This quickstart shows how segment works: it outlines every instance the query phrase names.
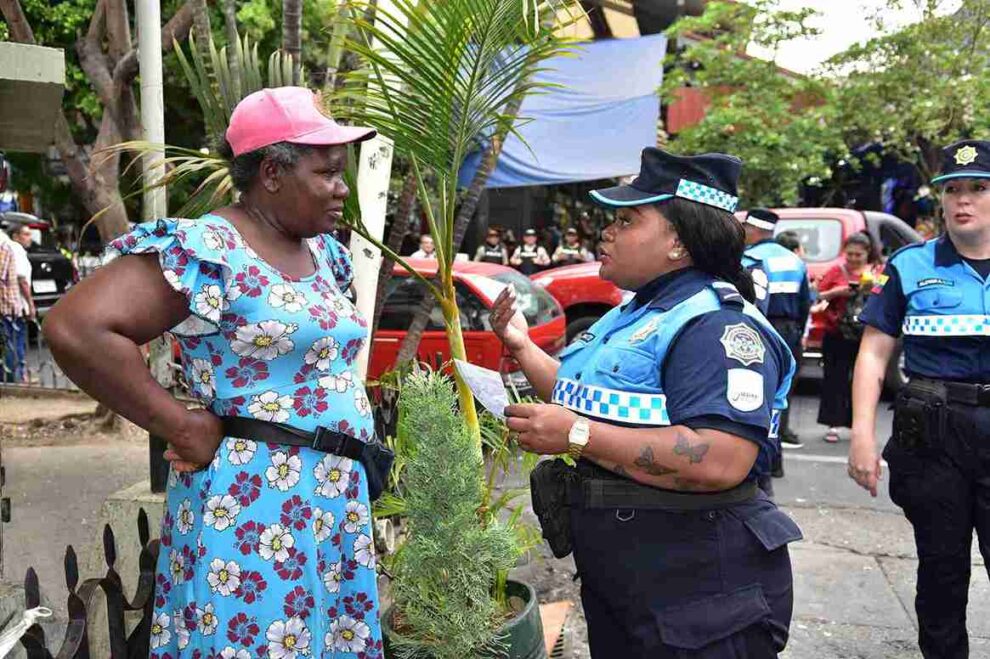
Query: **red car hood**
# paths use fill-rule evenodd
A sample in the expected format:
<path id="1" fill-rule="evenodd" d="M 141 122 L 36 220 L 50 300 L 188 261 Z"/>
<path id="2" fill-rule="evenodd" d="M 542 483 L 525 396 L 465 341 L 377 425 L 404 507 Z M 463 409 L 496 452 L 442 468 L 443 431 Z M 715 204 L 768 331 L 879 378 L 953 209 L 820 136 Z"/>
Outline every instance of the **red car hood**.
<path id="1" fill-rule="evenodd" d="M 590 262 L 558 267 L 547 270 L 534 274 L 529 277 L 534 281 L 538 281 L 550 278 L 555 280 L 562 279 L 582 279 L 590 277 L 598 277 L 601 264 L 599 261 Z"/>

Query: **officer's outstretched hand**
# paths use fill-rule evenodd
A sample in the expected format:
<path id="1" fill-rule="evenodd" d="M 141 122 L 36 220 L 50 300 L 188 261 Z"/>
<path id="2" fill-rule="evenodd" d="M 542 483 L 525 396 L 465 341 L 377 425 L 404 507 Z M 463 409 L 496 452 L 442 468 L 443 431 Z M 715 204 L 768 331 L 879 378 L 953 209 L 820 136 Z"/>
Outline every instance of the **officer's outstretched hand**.
<path id="1" fill-rule="evenodd" d="M 495 300 L 491 314 L 491 320 L 493 331 L 510 353 L 514 353 L 524 348 L 529 341 L 528 324 L 522 313 L 518 311 L 516 292 L 514 288 L 510 283 Z"/>
<path id="2" fill-rule="evenodd" d="M 848 475 L 852 478 L 862 487 L 870 492 L 871 496 L 876 497 L 877 493 L 878 482 L 882 479 L 882 470 L 880 457 L 877 451 L 875 437 L 871 436 L 861 436 L 854 431 L 851 442 L 848 460 Z"/>
<path id="3" fill-rule="evenodd" d="M 578 417 L 574 412 L 555 404 L 517 404 L 505 407 L 506 424 L 509 429 L 517 434 L 517 442 L 524 450 L 539 454 L 559 454 L 567 452 L 569 447 L 568 436 L 571 428 Z"/>

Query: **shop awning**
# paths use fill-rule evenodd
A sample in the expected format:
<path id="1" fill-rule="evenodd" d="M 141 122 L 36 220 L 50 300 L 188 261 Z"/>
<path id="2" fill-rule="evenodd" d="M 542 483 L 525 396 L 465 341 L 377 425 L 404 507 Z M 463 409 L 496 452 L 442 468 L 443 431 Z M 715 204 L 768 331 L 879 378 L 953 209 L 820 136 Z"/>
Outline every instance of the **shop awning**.
<path id="1" fill-rule="evenodd" d="M 644 147 L 655 145 L 660 103 L 658 88 L 662 80 L 662 66 L 667 40 L 662 34 L 632 39 L 603 40 L 584 44 L 569 56 L 548 60 L 538 79 L 561 86 L 525 98 L 519 115 L 529 120 L 518 129 L 527 143 L 512 135 L 507 139 L 495 170 L 488 181 L 487 188 L 553 184 L 609 178 L 638 172 L 640 152 Z M 461 186 L 469 185 L 482 155 L 476 152 L 466 160 L 460 174 Z"/>

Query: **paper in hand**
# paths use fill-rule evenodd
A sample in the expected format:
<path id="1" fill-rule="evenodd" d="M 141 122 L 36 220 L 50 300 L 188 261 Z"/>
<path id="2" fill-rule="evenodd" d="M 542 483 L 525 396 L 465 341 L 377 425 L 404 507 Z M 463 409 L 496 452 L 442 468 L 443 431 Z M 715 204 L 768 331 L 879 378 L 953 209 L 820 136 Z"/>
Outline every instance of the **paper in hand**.
<path id="1" fill-rule="evenodd" d="M 504 410 L 509 404 L 508 396 L 500 373 L 495 371 L 474 365 L 464 361 L 455 359 L 454 364 L 459 374 L 477 399 L 488 411 L 501 420 L 505 420 Z"/>

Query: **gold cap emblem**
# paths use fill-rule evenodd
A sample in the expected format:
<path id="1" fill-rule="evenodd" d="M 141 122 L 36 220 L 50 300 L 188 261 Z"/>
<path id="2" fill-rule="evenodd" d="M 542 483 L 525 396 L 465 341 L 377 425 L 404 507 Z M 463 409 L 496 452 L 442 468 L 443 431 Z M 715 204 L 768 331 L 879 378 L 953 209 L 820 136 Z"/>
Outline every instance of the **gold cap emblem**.
<path id="1" fill-rule="evenodd" d="M 957 165 L 963 166 L 968 165 L 976 161 L 978 154 L 976 148 L 971 145 L 967 145 L 959 148 L 954 154 L 954 158 Z"/>

